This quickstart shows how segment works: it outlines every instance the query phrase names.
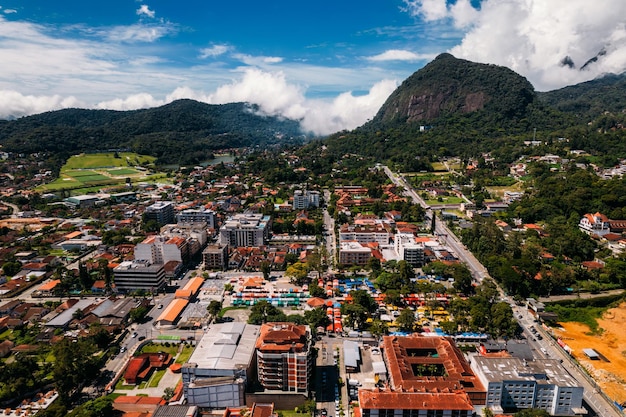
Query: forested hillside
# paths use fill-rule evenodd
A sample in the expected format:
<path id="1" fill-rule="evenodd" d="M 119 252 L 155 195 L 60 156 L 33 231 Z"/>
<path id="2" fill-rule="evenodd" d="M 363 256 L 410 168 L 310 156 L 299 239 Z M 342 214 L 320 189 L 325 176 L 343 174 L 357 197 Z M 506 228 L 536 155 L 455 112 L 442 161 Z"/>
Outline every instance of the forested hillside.
<path id="1" fill-rule="evenodd" d="M 0 142 L 4 151 L 30 153 L 43 151 L 68 155 L 79 152 L 113 149 L 125 149 L 142 154 L 157 156 L 159 164 L 172 163 L 188 164 L 200 162 L 208 158 L 213 151 L 219 149 L 289 143 L 301 143 L 303 138 L 296 121 L 258 115 L 258 108 L 244 103 L 236 103 L 221 105 L 210 105 L 190 100 L 179 100 L 161 107 L 132 111 L 123 111 L 68 109 L 40 114 L 0 123 Z"/>

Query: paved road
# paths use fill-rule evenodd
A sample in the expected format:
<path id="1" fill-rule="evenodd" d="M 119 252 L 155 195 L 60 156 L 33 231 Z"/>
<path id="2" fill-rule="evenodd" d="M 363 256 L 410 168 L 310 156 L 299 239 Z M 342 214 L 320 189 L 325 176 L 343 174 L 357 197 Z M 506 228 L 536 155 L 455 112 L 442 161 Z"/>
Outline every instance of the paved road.
<path id="1" fill-rule="evenodd" d="M 538 355 L 561 359 L 565 368 L 584 388 L 584 398 L 587 403 L 599 416 L 624 417 L 624 414 L 618 411 L 609 399 L 605 397 L 597 385 L 559 345 L 555 342 L 553 338 L 544 331 L 534 322 L 532 317 L 520 310 L 510 301 L 512 308 L 516 315 L 523 314 L 519 322 L 528 335 L 532 334 L 529 329 L 533 325 L 544 335 L 542 340 L 529 341 Z M 489 277 L 487 270 L 441 221 L 436 221 L 435 231 L 442 241 L 455 252 L 459 259 L 466 263 L 476 281 L 480 282 L 485 278 Z M 384 170 L 389 177 L 396 185 L 404 187 L 407 195 L 411 196 L 414 202 L 427 209 L 427 215 L 431 216 L 435 214 L 400 175 L 392 173 L 385 165 Z M 541 354 L 541 347 L 548 351 L 548 355 Z"/>

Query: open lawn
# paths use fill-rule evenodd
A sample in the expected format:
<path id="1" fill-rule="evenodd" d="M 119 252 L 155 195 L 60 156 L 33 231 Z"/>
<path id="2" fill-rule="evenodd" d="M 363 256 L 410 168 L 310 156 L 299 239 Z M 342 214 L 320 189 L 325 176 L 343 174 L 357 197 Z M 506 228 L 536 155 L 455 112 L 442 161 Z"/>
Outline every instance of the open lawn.
<path id="1" fill-rule="evenodd" d="M 576 322 L 570 322 L 558 323 L 561 327 L 553 330 L 554 334 L 558 337 L 573 350 L 572 354 L 576 359 L 589 373 L 608 396 L 619 403 L 626 402 L 626 334 L 624 330 L 626 323 L 626 303 L 622 303 L 619 307 L 607 310 L 597 321 L 598 329 L 592 332 L 588 325 Z M 596 360 L 590 360 L 582 351 L 587 348 L 591 348 L 601 354 L 604 359 Z"/>
<path id="2" fill-rule="evenodd" d="M 524 183 L 520 181 L 510 186 L 487 186 L 486 188 L 489 193 L 493 196 L 503 197 L 506 191 L 513 192 L 521 192 L 525 190 L 523 189 Z"/>
<path id="3" fill-rule="evenodd" d="M 107 170 L 107 173 L 112 176 L 123 176 L 134 175 L 139 173 L 141 172 L 137 170 L 132 168 L 120 168 L 118 169 L 113 169 Z"/>
<path id="4" fill-rule="evenodd" d="M 151 172 L 145 168 L 137 167 L 141 165 L 152 165 L 156 159 L 150 156 L 140 155 L 133 153 L 122 153 L 116 158 L 114 153 L 100 153 L 98 154 L 83 154 L 72 156 L 61 169 L 59 178 L 48 184 L 40 185 L 37 190 L 43 192 L 51 192 L 63 190 L 71 190 L 73 195 L 95 191 L 99 191 L 104 186 L 114 186 L 124 184 L 129 177 L 132 182 L 140 182 L 164 178 L 166 174 Z"/>
<path id="5" fill-rule="evenodd" d="M 106 153 L 84 154 L 75 155 L 69 158 L 64 167 L 64 168 L 69 170 L 74 169 L 97 168 L 128 167 L 144 164 L 153 164 L 156 158 L 151 156 L 141 155 L 135 153 L 123 152 L 118 154 L 119 158 L 115 158 L 115 153 Z"/>
<path id="6" fill-rule="evenodd" d="M 431 205 L 452 204 L 460 204 L 465 201 L 461 198 L 454 196 L 448 196 L 446 197 L 441 197 L 441 201 L 438 199 L 430 199 L 425 201 L 427 205 Z"/>

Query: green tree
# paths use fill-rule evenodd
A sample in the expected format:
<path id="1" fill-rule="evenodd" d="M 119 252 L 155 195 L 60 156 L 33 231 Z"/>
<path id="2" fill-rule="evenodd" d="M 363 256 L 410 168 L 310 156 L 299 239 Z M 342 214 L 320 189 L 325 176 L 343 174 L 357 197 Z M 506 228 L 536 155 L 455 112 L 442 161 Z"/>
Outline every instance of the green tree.
<path id="1" fill-rule="evenodd" d="M 313 308 L 315 309 L 308 310 L 304 312 L 304 317 L 307 323 L 314 329 L 321 327 L 325 329 L 331 322 L 324 308 Z"/>
<path id="2" fill-rule="evenodd" d="M 289 277 L 296 285 L 302 285 L 308 281 L 308 272 L 306 264 L 300 262 L 296 262 L 288 267 L 285 272 L 285 276 Z"/>
<path id="3" fill-rule="evenodd" d="M 72 412 L 68 414 L 68 417 L 108 417 L 116 413 L 115 412 L 112 405 L 113 401 L 110 397 L 104 396 L 87 402 L 75 408 Z"/>
<path id="4" fill-rule="evenodd" d="M 353 304 L 362 307 L 366 314 L 370 314 L 376 311 L 377 307 L 378 307 L 376 302 L 372 296 L 370 295 L 368 291 L 364 290 L 354 290 L 349 293 L 353 300 Z M 347 305 L 343 304 L 342 308 Z"/>
<path id="5" fill-rule="evenodd" d="M 358 304 L 343 304 L 341 308 L 341 312 L 345 315 L 344 322 L 344 326 L 358 330 L 362 329 L 367 319 L 368 314 L 364 307 Z"/>
<path id="6" fill-rule="evenodd" d="M 395 320 L 399 331 L 404 332 L 413 332 L 415 328 L 415 316 L 413 311 L 409 308 L 405 308 L 400 312 L 399 316 Z"/>
<path id="7" fill-rule="evenodd" d="M 388 334 L 388 328 L 387 324 L 379 319 L 375 319 L 370 323 L 369 328 L 369 330 L 372 334 L 374 336 L 378 338 L 379 338 L 384 335 Z"/>
<path id="8" fill-rule="evenodd" d="M 97 358 L 92 355 L 95 353 L 95 346 L 89 339 L 80 339 L 75 341 L 65 338 L 53 346 L 53 353 L 55 358 L 53 370 L 53 378 L 55 386 L 59 394 L 59 399 L 62 404 L 68 405 L 74 393 L 85 383 L 97 375 L 99 368 L 97 365 Z"/>
<path id="9" fill-rule="evenodd" d="M 271 271 L 271 267 L 270 263 L 266 260 L 265 260 L 261 262 L 260 266 L 260 270 L 263 274 L 263 276 L 265 280 L 269 280 Z"/>
<path id="10" fill-rule="evenodd" d="M 317 282 L 313 281 L 309 286 L 309 292 L 312 298 L 313 297 L 325 297 L 326 293 L 324 289 L 317 284 Z"/>
<path id="11" fill-rule="evenodd" d="M 250 315 L 248 321 L 249 324 L 254 324 L 258 325 L 269 322 L 282 322 L 286 321 L 286 315 L 279 309 L 268 302 L 263 300 L 255 304 L 251 309 Z"/>
<path id="12" fill-rule="evenodd" d="M 222 302 L 221 302 L 217 300 L 212 300 L 207 307 L 207 311 L 214 319 L 219 314 L 222 309 Z"/>

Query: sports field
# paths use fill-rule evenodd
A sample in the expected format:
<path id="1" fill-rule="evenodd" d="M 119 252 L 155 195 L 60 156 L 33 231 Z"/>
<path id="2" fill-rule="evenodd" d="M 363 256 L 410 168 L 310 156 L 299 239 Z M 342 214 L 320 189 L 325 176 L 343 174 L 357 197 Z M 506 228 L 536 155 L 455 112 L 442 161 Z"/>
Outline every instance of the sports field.
<path id="1" fill-rule="evenodd" d="M 150 170 L 154 163 L 155 157 L 124 152 L 119 154 L 115 153 L 82 154 L 72 156 L 61 169 L 59 178 L 50 183 L 39 186 L 37 190 L 43 192 L 51 192 L 63 190 L 71 190 L 73 194 L 97 190 L 104 186 L 114 186 L 124 184 L 129 178 L 131 182 L 144 181 L 160 177 L 165 175 Z"/>

